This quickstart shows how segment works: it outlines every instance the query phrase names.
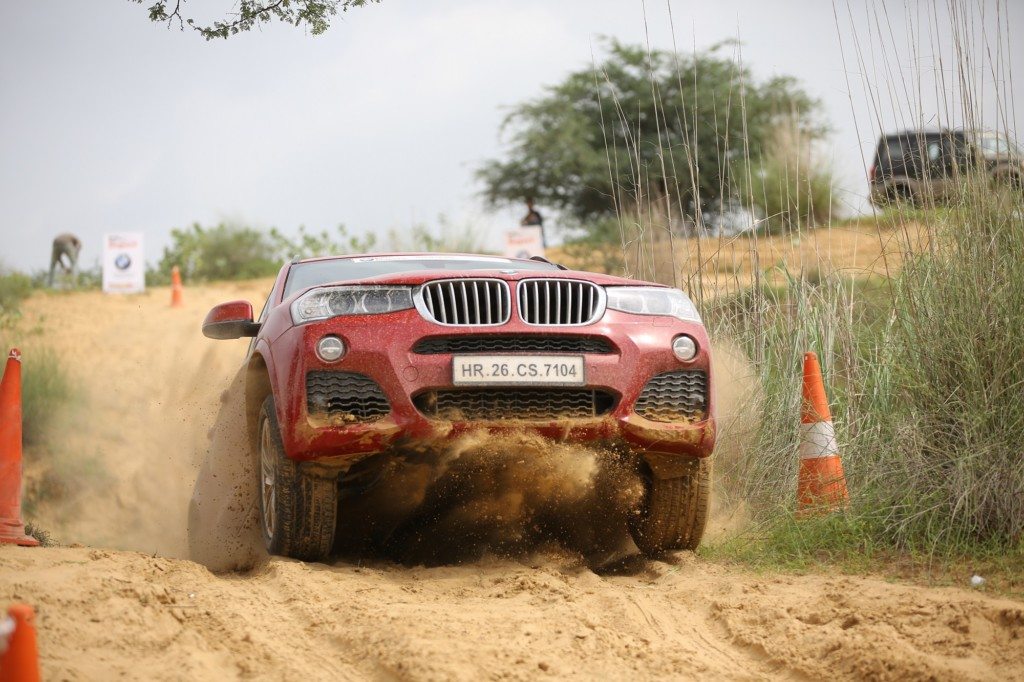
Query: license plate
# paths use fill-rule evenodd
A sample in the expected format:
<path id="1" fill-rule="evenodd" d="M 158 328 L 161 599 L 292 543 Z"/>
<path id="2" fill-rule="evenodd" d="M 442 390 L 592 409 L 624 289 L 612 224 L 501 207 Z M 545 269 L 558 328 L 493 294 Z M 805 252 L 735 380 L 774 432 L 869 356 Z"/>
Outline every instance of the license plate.
<path id="1" fill-rule="evenodd" d="M 579 386 L 585 384 L 584 356 L 505 355 L 454 355 L 453 360 L 453 385 L 542 385 Z"/>

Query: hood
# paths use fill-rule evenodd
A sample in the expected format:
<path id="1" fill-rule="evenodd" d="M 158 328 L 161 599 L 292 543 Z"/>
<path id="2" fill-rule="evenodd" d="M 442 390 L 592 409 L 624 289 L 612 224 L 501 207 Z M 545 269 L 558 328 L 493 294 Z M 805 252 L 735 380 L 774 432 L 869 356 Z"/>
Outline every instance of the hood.
<path id="1" fill-rule="evenodd" d="M 354 280 L 342 280 L 323 284 L 318 286 L 347 285 L 401 285 L 414 286 L 437 280 L 450 279 L 499 279 L 510 282 L 517 282 L 524 279 L 563 279 L 588 281 L 601 286 L 645 286 L 664 287 L 665 285 L 610 275 L 585 271 L 563 270 L 544 271 L 530 270 L 477 270 L 460 271 L 456 270 L 419 270 L 401 273 L 396 273 Z"/>

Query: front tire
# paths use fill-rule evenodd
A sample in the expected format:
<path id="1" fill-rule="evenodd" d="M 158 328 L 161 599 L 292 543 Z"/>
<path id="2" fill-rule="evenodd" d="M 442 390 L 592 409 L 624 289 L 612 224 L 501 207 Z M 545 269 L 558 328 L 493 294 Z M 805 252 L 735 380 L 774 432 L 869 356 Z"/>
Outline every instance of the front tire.
<path id="1" fill-rule="evenodd" d="M 257 444 L 259 459 L 258 475 L 259 503 L 262 534 L 268 553 L 309 561 L 322 561 L 330 555 L 336 528 L 338 500 L 337 480 L 317 477 L 303 471 L 295 461 L 285 456 L 273 396 L 268 396 L 262 405 L 258 423 Z"/>
<path id="2" fill-rule="evenodd" d="M 645 496 L 638 513 L 630 518 L 630 531 L 634 542 L 643 554 L 654 557 L 671 550 L 695 550 L 699 545 L 705 530 L 710 510 L 711 464 L 710 459 L 693 459 L 688 462 L 685 474 L 668 478 L 661 478 L 651 475 L 645 477 Z"/>

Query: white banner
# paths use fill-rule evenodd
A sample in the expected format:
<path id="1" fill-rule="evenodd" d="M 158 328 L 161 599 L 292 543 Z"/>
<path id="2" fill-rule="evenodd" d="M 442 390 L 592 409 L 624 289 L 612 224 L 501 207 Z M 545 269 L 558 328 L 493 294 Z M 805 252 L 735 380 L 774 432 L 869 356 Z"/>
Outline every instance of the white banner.
<path id="1" fill-rule="evenodd" d="M 545 253 L 543 243 L 542 228 L 537 226 L 517 228 L 506 232 L 506 239 L 504 255 L 511 258 L 522 258 L 526 259 L 535 256 L 545 257 Z"/>
<path id="2" fill-rule="evenodd" d="M 102 281 L 102 290 L 106 293 L 139 293 L 145 291 L 145 265 L 142 233 L 107 233 L 104 237 Z"/>

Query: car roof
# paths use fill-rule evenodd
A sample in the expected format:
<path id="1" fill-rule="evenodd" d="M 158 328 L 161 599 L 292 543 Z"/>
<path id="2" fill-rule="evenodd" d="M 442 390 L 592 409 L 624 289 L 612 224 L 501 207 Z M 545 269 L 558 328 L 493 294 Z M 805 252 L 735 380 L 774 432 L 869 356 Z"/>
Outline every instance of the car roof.
<path id="1" fill-rule="evenodd" d="M 335 260 L 370 259 L 417 258 L 430 259 L 468 258 L 485 260 L 490 259 L 505 262 L 529 262 L 536 263 L 539 259 L 526 259 L 501 256 L 489 254 L 451 252 L 381 252 L 379 253 L 367 253 L 335 255 L 296 259 L 290 262 L 294 264 Z M 550 262 L 545 259 L 540 262 Z"/>
<path id="2" fill-rule="evenodd" d="M 920 129 L 909 129 L 899 132 L 885 134 L 881 136 L 883 140 L 896 139 L 901 139 L 911 137 L 930 137 L 948 135 L 963 135 L 967 134 L 965 130 L 957 129 L 931 128 L 924 128 Z"/>

